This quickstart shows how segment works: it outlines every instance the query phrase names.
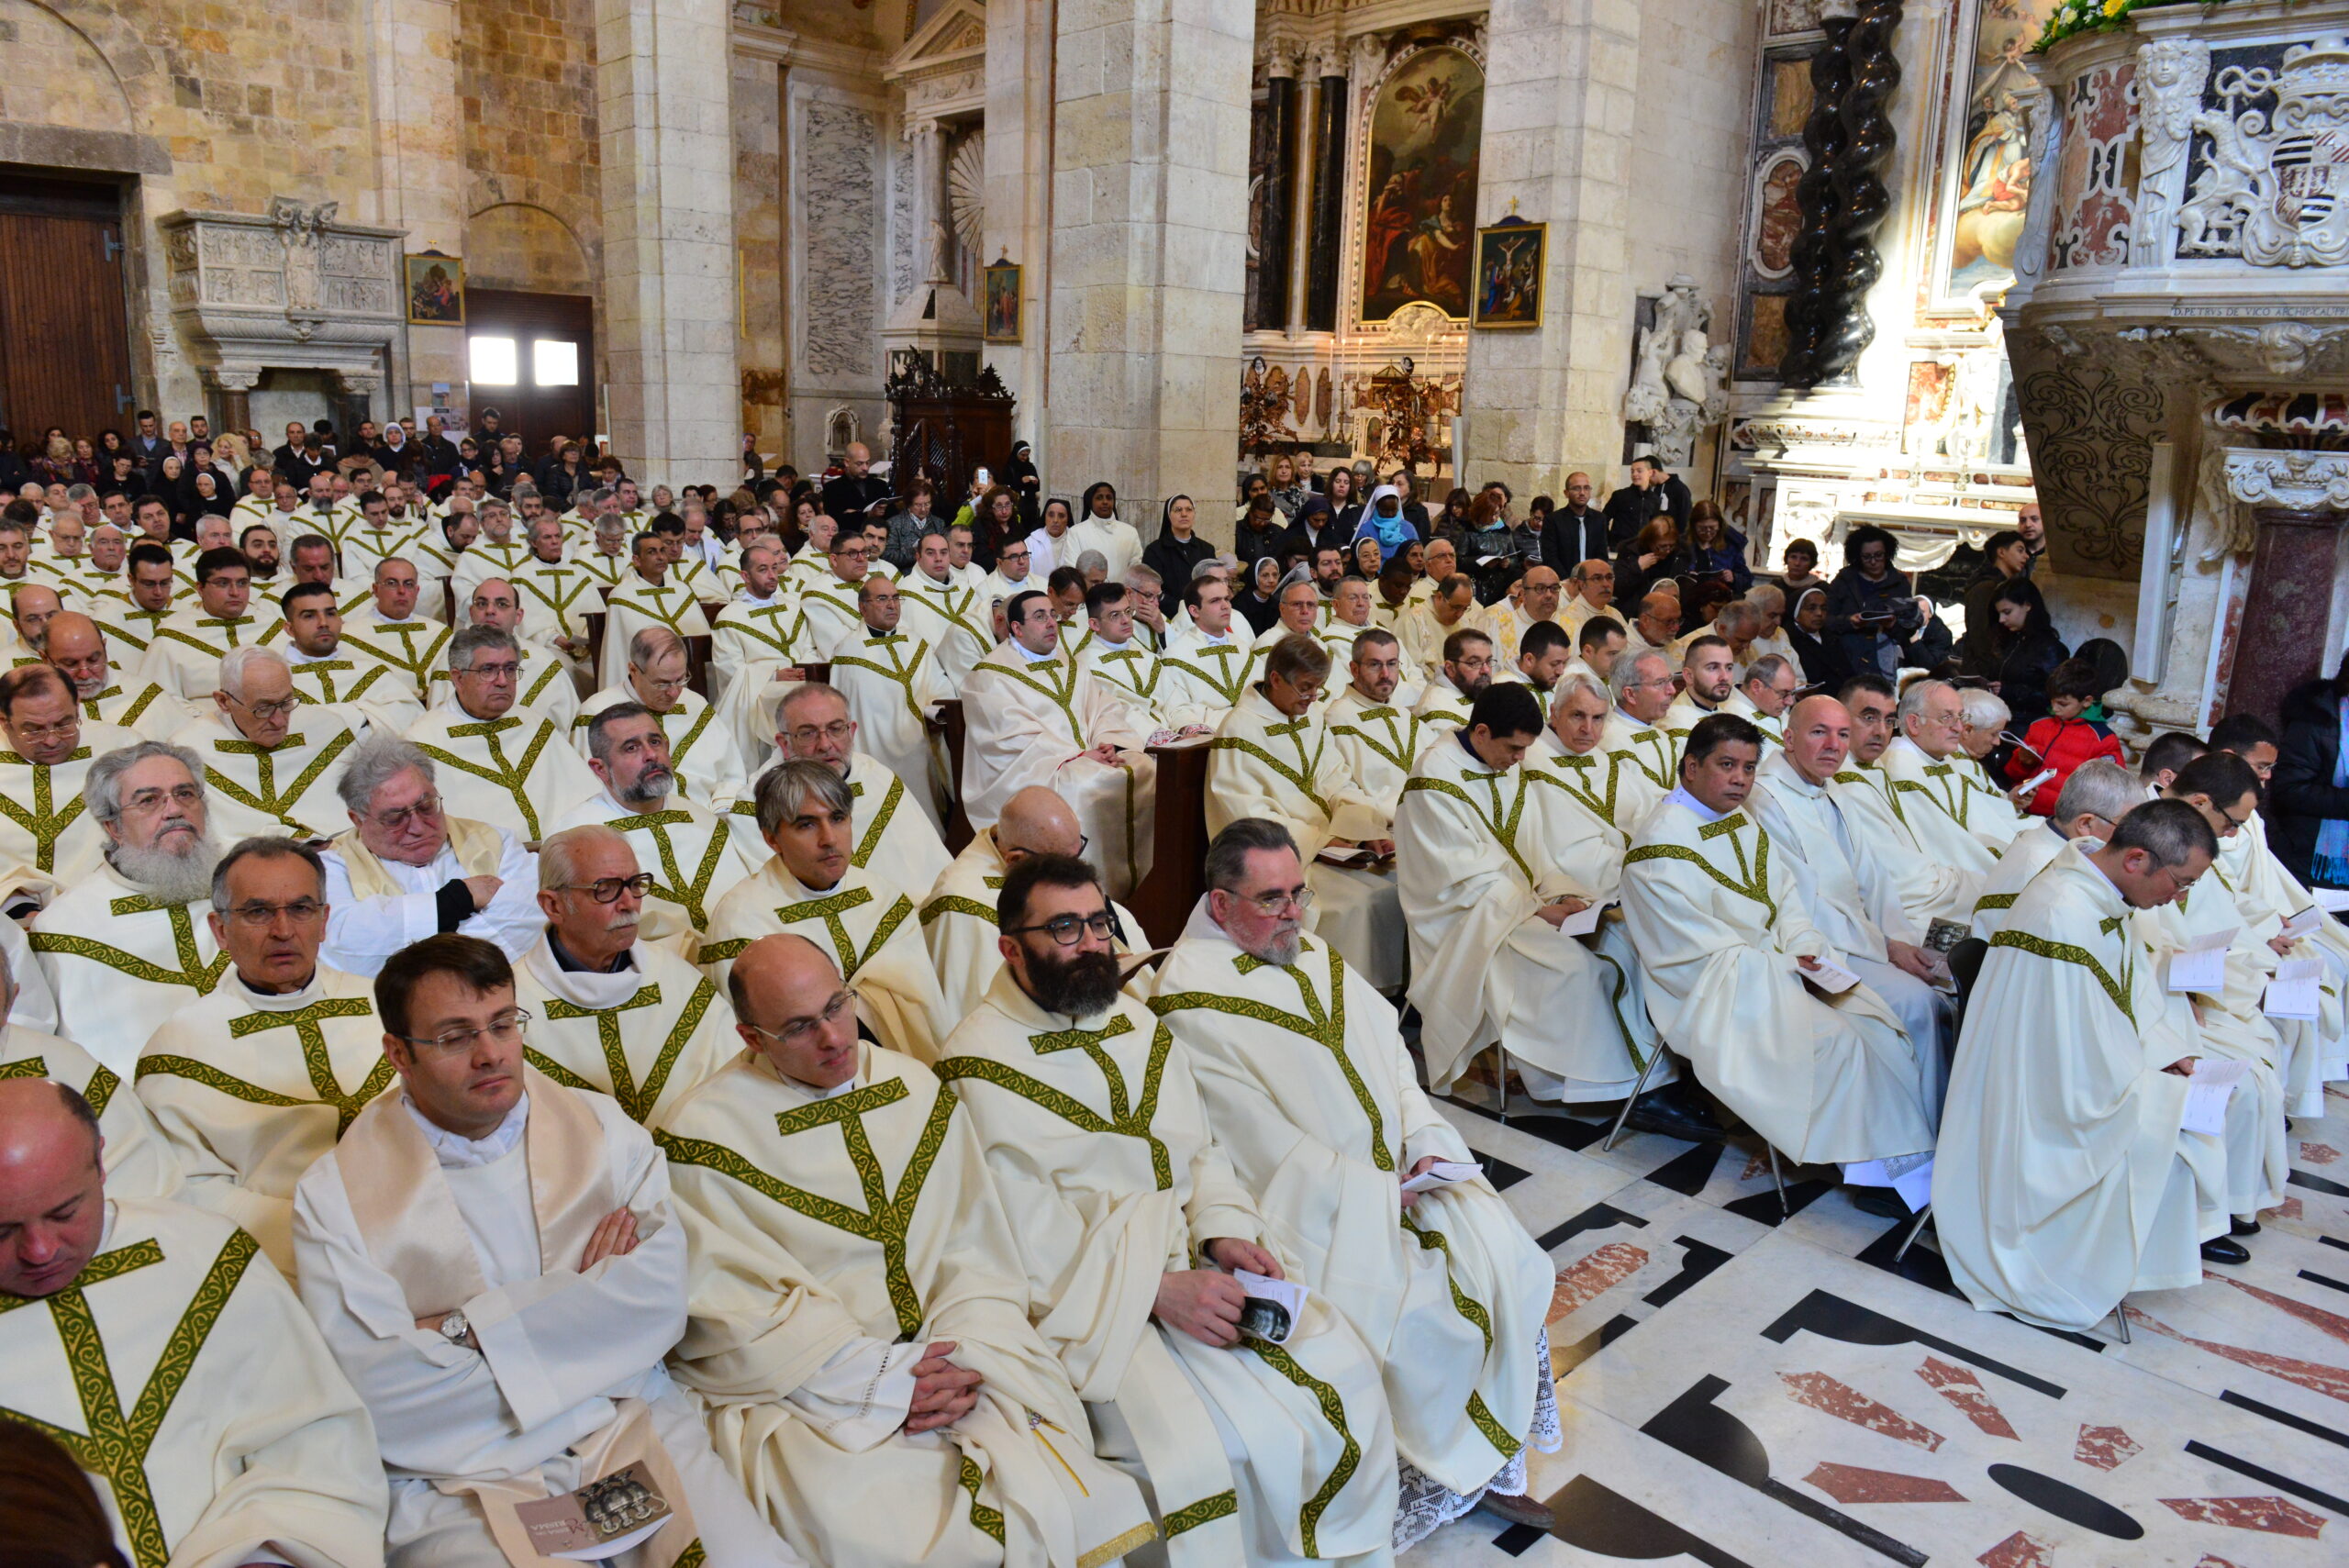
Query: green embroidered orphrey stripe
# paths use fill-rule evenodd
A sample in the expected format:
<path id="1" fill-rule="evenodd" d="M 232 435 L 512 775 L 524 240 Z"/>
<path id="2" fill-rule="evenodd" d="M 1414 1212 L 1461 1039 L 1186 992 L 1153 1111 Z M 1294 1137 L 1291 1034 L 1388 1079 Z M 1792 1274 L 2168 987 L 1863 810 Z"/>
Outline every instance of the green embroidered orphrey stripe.
<path id="1" fill-rule="evenodd" d="M 1549 784 L 1585 806 L 1610 827 L 1615 827 L 1620 771 L 1610 764 L 1606 771 L 1606 785 L 1603 793 L 1594 790 L 1588 777 L 1598 771 L 1600 758 L 1594 754 L 1566 754 L 1549 759 L 1546 764 L 1528 768 L 1527 775 L 1532 782 Z"/>
<path id="2" fill-rule="evenodd" d="M 1479 805 L 1462 784 L 1447 780 L 1420 776 L 1409 778 L 1403 786 L 1406 794 L 1416 792 L 1435 793 L 1456 798 L 1478 817 L 1479 823 L 1506 852 L 1531 889 L 1538 879 L 1515 845 L 1516 832 L 1522 817 L 1525 799 L 1524 777 L 1520 772 L 1516 795 L 1504 815 L 1500 799 L 1497 773 L 1470 773 L 1469 779 L 1486 783 L 1491 794 L 1491 808 Z"/>
<path id="3" fill-rule="evenodd" d="M 321 1025 L 327 1018 L 372 1017 L 373 1004 L 360 998 L 326 998 L 302 1008 L 282 1012 L 256 1011 L 233 1019 L 228 1027 L 232 1040 L 286 1027 L 295 1029 L 306 1071 L 317 1098 L 310 1100 L 283 1095 L 228 1074 L 211 1063 L 167 1052 L 142 1056 L 135 1071 L 138 1079 L 166 1075 L 190 1080 L 250 1104 L 276 1106 L 319 1105 L 333 1106 L 337 1114 L 336 1138 L 338 1141 L 365 1105 L 387 1089 L 394 1073 L 388 1059 L 376 1058 L 358 1090 L 345 1094 L 335 1073 Z"/>
<path id="4" fill-rule="evenodd" d="M 1162 1019 L 1183 1010 L 1205 1010 L 1253 1018 L 1299 1035 L 1322 1046 L 1334 1058 L 1368 1123 L 1370 1158 L 1377 1170 L 1394 1172 L 1394 1156 L 1385 1143 L 1383 1117 L 1367 1086 L 1344 1050 L 1346 1022 L 1343 961 L 1334 949 L 1328 950 L 1330 1001 L 1326 1010 L 1301 965 L 1303 955 L 1314 950 L 1310 941 L 1301 943 L 1299 963 L 1282 970 L 1297 984 L 1305 1014 L 1289 1013 L 1252 998 L 1225 996 L 1205 992 L 1173 993 L 1152 998 L 1149 1005 Z M 1241 975 L 1270 966 L 1243 952 L 1235 962 Z"/>
<path id="5" fill-rule="evenodd" d="M 95 1115 L 103 1117 L 121 1081 L 112 1071 L 101 1065 L 95 1065 L 91 1077 L 79 1092 Z M 50 1074 L 44 1058 L 35 1055 L 11 1063 L 0 1064 L 0 1080 L 21 1078 L 48 1078 Z"/>
<path id="6" fill-rule="evenodd" d="M 184 985 L 202 996 L 211 993 L 229 962 L 228 953 L 218 952 L 208 966 L 199 960 L 192 920 L 184 905 L 161 905 L 140 895 L 111 901 L 110 912 L 118 917 L 137 913 L 161 912 L 167 915 L 172 929 L 175 954 L 182 967 L 177 971 L 167 970 L 149 960 L 112 945 L 73 934 L 35 930 L 28 933 L 28 941 L 35 952 L 61 953 L 95 962 L 150 984 Z"/>
<path id="7" fill-rule="evenodd" d="M 864 870 L 882 841 L 885 833 L 906 795 L 902 779 L 892 773 L 881 805 L 871 819 L 851 857 L 852 865 Z M 851 785 L 852 799 L 863 800 L 864 787 L 859 783 Z"/>
<path id="8" fill-rule="evenodd" d="M 1490 1353 L 1495 1340 L 1488 1310 L 1464 1292 L 1451 1273 L 1453 1258 L 1447 1240 L 1440 1230 L 1422 1229 L 1407 1214 L 1402 1220 L 1405 1229 L 1415 1236 L 1422 1250 L 1440 1250 L 1444 1255 L 1449 1289 L 1456 1310 L 1481 1331 L 1486 1354 Z M 1505 1462 L 1515 1457 L 1521 1445 L 1497 1422 L 1479 1393 L 1472 1392 L 1464 1407 L 1473 1425 L 1501 1454 Z"/>
<path id="9" fill-rule="evenodd" d="M 1161 1521 L 1162 1537 L 1169 1540 L 1180 1535 L 1220 1518 L 1234 1517 L 1239 1514 L 1236 1489 L 1228 1489 L 1164 1514 Z"/>
<path id="10" fill-rule="evenodd" d="M 505 789 L 510 795 L 527 828 L 526 839 L 535 840 L 543 837 L 536 812 L 529 797 L 528 781 L 554 730 L 551 720 L 542 720 L 518 762 L 508 763 L 498 736 L 506 729 L 518 727 L 522 721 L 510 717 L 473 724 L 451 725 L 448 732 L 452 739 L 481 738 L 487 744 L 494 767 L 478 764 L 440 747 L 418 742 L 419 749 L 436 761 Z"/>
<path id="11" fill-rule="evenodd" d="M 1412 740 L 1404 739 L 1407 731 L 1415 740 L 1420 726 L 1416 718 L 1388 706 L 1364 710 L 1357 717 L 1361 723 L 1347 725 L 1331 724 L 1328 731 L 1332 736 L 1352 736 L 1389 764 L 1408 773 L 1416 756 Z M 1367 728 L 1373 720 L 1384 725 L 1387 738 L 1384 742 Z"/>
<path id="12" fill-rule="evenodd" d="M 328 744 L 290 781 L 281 788 L 276 783 L 274 751 L 243 740 L 219 740 L 213 744 L 217 752 L 252 757 L 257 770 L 257 791 L 247 790 L 241 784 L 211 766 L 205 769 L 207 782 L 221 793 L 262 814 L 308 830 L 285 814 L 356 740 L 355 733 L 346 729 Z M 297 749 L 306 742 L 300 734 L 289 734 L 279 745 Z"/>
<path id="13" fill-rule="evenodd" d="M 889 663 L 835 651 L 831 662 L 835 667 L 847 666 L 864 669 L 894 684 L 898 689 L 909 713 L 918 724 L 927 724 L 928 716 L 913 695 L 913 682 L 921 662 L 929 652 L 928 641 L 918 641 L 910 659 L 896 663 L 898 646 L 907 639 L 899 633 L 885 637 L 868 637 L 862 646 L 884 648 L 893 662 Z"/>
<path id="14" fill-rule="evenodd" d="M 2020 900 L 2020 893 L 2007 894 L 1983 895 L 1974 906 L 1974 913 L 1979 914 L 1985 911 L 2010 908 Z"/>
<path id="15" fill-rule="evenodd" d="M 1252 741 L 1234 736 L 1218 735 L 1209 743 L 1209 751 L 1232 751 L 1254 756 L 1304 795 L 1325 817 L 1329 815 L 1327 801 L 1314 789 L 1312 778 L 1308 771 L 1319 759 L 1306 759 L 1300 745 L 1297 764 L 1286 763 L 1273 756 L 1269 751 Z"/>
<path id="16" fill-rule="evenodd" d="M 1069 724 L 1077 747 L 1084 748 L 1089 745 L 1074 708 L 1074 669 L 1064 658 L 1044 662 L 1065 679 L 1065 687 L 1056 682 L 1050 683 L 1025 671 L 1013 669 L 1006 665 L 984 661 L 974 668 L 974 673 L 984 671 L 1000 674 L 1036 692 L 1058 707 Z"/>
<path id="17" fill-rule="evenodd" d="M 723 826 L 714 826 L 692 878 L 686 878 L 668 829 L 674 827 L 691 825 L 695 818 L 685 810 L 671 810 L 611 819 L 604 825 L 622 834 L 640 830 L 651 833 L 661 866 L 661 878 L 655 880 L 651 893 L 684 908 L 696 932 L 706 932 L 709 921 L 707 905 L 709 887 L 729 847 Z"/>
<path id="18" fill-rule="evenodd" d="M 2077 964 L 2090 972 L 2110 998 L 2133 1028 L 2134 1024 L 2133 1007 L 2128 992 L 2086 947 L 2054 941 L 2009 927 L 1991 938 L 1990 947 L 2017 950 L 2046 960 Z"/>
<path id="19" fill-rule="evenodd" d="M 850 910 L 871 904 L 874 896 L 869 888 L 858 888 L 777 907 L 773 911 L 777 920 L 786 927 L 806 921 L 822 920 L 845 980 L 851 980 L 878 952 L 907 917 L 915 914 L 911 900 L 901 894 L 882 916 L 866 945 L 860 951 L 841 917 Z M 703 962 L 714 962 L 706 947 L 702 953 Z"/>
<path id="20" fill-rule="evenodd" d="M 864 1116 L 906 1099 L 910 1094 L 902 1079 L 891 1079 L 776 1116 L 778 1133 L 785 1138 L 829 1125 L 838 1124 L 868 1206 L 863 1212 L 780 1180 L 724 1145 L 665 1133 L 658 1138 L 672 1162 L 700 1166 L 736 1181 L 805 1217 L 881 1246 L 887 1287 L 903 1341 L 918 1332 L 923 1320 L 922 1305 L 907 1269 L 907 1238 L 923 1184 L 941 1149 L 957 1098 L 952 1089 L 943 1084 L 892 1195 L 863 1120 Z"/>
<path id="21" fill-rule="evenodd" d="M 250 1233 L 237 1229 L 228 1240 L 174 1327 L 150 1376 L 128 1412 L 123 1411 L 109 1359 L 84 1292 L 94 1284 L 164 1261 L 161 1245 L 151 1238 L 96 1257 L 70 1287 L 44 1299 L 62 1343 L 87 1429 L 77 1433 L 26 1413 L 0 1407 L 0 1417 L 24 1422 L 61 1444 L 85 1471 L 107 1480 L 138 1568 L 164 1568 L 170 1555 L 145 1464 L 173 1404 L 190 1374 L 206 1340 L 259 1248 Z M 19 1297 L 0 1296 L 0 1313 L 28 1304 Z"/>
<path id="22" fill-rule="evenodd" d="M 1318 1521 L 1359 1467 L 1362 1448 L 1348 1427 L 1341 1397 L 1332 1385 L 1309 1374 L 1284 1348 L 1252 1335 L 1243 1337 L 1243 1345 L 1277 1373 L 1315 1398 L 1324 1418 L 1341 1437 L 1343 1447 L 1340 1458 L 1318 1490 L 1301 1505 L 1299 1518 L 1299 1544 L 1306 1557 L 1317 1556 Z"/>
<path id="23" fill-rule="evenodd" d="M 1140 1099 L 1130 1106 L 1128 1086 L 1122 1070 L 1100 1042 L 1132 1031 L 1132 1019 L 1120 1013 L 1100 1030 L 1070 1029 L 1030 1036 L 1030 1043 L 1040 1055 L 1072 1049 L 1083 1050 L 1101 1072 L 1109 1094 L 1111 1111 L 1108 1118 L 1068 1094 L 998 1060 L 972 1056 L 953 1056 L 940 1062 L 935 1072 L 943 1082 L 978 1079 L 1021 1096 L 1089 1133 L 1124 1136 L 1142 1140 L 1148 1147 L 1157 1191 L 1169 1191 L 1173 1186 L 1170 1152 L 1151 1129 L 1172 1044 L 1172 1033 L 1163 1022 L 1157 1025 L 1147 1061 Z"/>
<path id="24" fill-rule="evenodd" d="M 926 929 L 948 914 L 957 914 L 977 918 L 992 926 L 999 925 L 999 917 L 996 909 L 976 900 L 958 895 L 948 894 L 934 898 L 920 910 L 919 922 Z"/>
<path id="25" fill-rule="evenodd" d="M 1727 835 L 1739 862 L 1739 873 L 1745 881 L 1734 879 L 1693 848 L 1675 844 L 1655 844 L 1633 847 L 1625 854 L 1625 866 L 1651 860 L 1680 860 L 1695 865 L 1720 886 L 1764 906 L 1768 922 L 1775 924 L 1778 909 L 1767 893 L 1768 839 L 1757 829 L 1759 840 L 1752 868 L 1748 868 L 1743 850 L 1732 833 Z M 1742 817 L 1709 826 L 1719 828 L 1726 824 L 1743 825 Z"/>
<path id="26" fill-rule="evenodd" d="M 714 982 L 703 976 L 662 1045 L 640 1087 L 629 1063 L 621 1038 L 621 1013 L 660 1005 L 662 995 L 658 982 L 646 984 L 629 1000 L 607 1008 L 587 1008 L 558 997 L 550 999 L 545 1009 L 550 1021 L 595 1018 L 610 1084 L 593 1084 L 533 1048 L 526 1048 L 526 1057 L 545 1074 L 571 1087 L 612 1095 L 633 1121 L 643 1124 L 652 1113 L 681 1051 L 700 1025 L 718 994 Z"/>
<path id="27" fill-rule="evenodd" d="M 82 815 L 86 804 L 79 789 L 72 792 L 66 806 L 55 809 L 52 764 L 32 764 L 12 751 L 0 751 L 0 764 L 29 767 L 33 789 L 33 806 L 28 810 L 6 795 L 0 795 L 0 813 L 24 829 L 34 840 L 36 868 L 43 872 L 54 872 L 55 846 L 60 838 Z M 90 761 L 93 749 L 83 746 L 72 751 L 64 761 L 77 762 Z"/>
<path id="28" fill-rule="evenodd" d="M 1001 1511 L 980 1502 L 980 1491 L 984 1477 L 976 1463 L 967 1453 L 961 1457 L 958 1483 L 970 1496 L 969 1518 L 974 1527 L 1001 1544 L 1006 1542 L 1005 1520 Z"/>

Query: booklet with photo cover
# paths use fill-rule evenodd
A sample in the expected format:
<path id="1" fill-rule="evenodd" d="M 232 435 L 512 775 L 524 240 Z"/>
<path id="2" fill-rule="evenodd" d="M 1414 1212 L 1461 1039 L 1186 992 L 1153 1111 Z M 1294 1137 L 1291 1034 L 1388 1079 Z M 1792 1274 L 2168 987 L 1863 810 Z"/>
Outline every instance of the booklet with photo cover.
<path id="1" fill-rule="evenodd" d="M 647 1467 L 640 1460 L 568 1493 L 518 1506 L 515 1512 L 528 1534 L 530 1546 L 543 1556 L 580 1562 L 597 1562 L 616 1556 L 647 1540 L 669 1521 L 674 1512 Z"/>
<path id="2" fill-rule="evenodd" d="M 1946 956 L 1958 941 L 1969 935 L 1969 927 L 1965 923 L 1935 918 L 1931 923 L 1925 945 L 1930 951 Z"/>

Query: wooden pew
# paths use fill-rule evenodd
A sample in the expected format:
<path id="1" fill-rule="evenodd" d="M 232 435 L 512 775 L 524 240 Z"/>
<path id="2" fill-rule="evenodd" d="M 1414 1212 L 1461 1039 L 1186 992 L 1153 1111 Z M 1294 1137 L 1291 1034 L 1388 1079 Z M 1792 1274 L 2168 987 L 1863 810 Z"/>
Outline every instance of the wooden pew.
<path id="1" fill-rule="evenodd" d="M 943 839 L 948 853 L 957 855 L 973 840 L 976 834 L 967 814 L 962 784 L 967 734 L 967 726 L 962 699 L 951 698 L 941 702 L 939 710 L 948 753 L 950 771 L 949 778 L 952 781 Z"/>
<path id="2" fill-rule="evenodd" d="M 1209 748 L 1204 740 L 1189 744 L 1151 747 L 1149 751 L 1156 764 L 1152 869 L 1128 901 L 1152 947 L 1172 945 L 1205 889 L 1204 859 L 1208 844 L 1204 810 Z"/>

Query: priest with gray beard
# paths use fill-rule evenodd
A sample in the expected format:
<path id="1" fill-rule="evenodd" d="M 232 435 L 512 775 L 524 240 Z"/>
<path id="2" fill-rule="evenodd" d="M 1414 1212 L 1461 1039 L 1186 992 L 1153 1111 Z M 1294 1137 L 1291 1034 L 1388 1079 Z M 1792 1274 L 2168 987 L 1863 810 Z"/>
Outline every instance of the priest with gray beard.
<path id="1" fill-rule="evenodd" d="M 147 740 L 109 751 L 93 762 L 83 784 L 86 808 L 106 836 L 103 867 L 60 897 L 39 915 L 29 940 L 58 1001 L 61 1027 L 102 1065 L 128 1082 L 149 1036 L 179 1008 L 210 992 L 226 966 L 208 923 L 212 875 L 221 852 L 209 833 L 201 760 L 184 747 Z"/>

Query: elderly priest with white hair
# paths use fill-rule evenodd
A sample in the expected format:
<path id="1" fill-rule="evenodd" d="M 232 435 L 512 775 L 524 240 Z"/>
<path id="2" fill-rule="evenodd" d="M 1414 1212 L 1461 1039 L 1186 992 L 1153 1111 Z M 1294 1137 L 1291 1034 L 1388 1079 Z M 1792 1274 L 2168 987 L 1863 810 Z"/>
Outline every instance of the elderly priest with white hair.
<path id="1" fill-rule="evenodd" d="M 1030 1286 L 974 1129 L 953 1093 L 918 1061 L 857 1038 L 857 993 L 823 946 L 793 933 L 755 940 L 737 959 L 727 980 L 743 1051 L 665 1116 L 662 1142 L 688 1243 L 688 1326 L 673 1356 L 678 1377 L 702 1398 L 714 1449 L 785 1537 L 814 1563 L 922 1563 L 927 1568 L 1081 1568 L 1110 1562 L 1158 1533 L 1135 1484 L 1094 1457 L 1085 1408 L 1052 1348 L 1030 1323 Z"/>
<path id="2" fill-rule="evenodd" d="M 1785 855 L 1747 806 L 1763 740 L 1749 721 L 1712 714 L 1691 729 L 1679 765 L 1679 783 L 1640 828 L 1626 856 L 1622 888 L 1627 926 L 1649 983 L 1649 1007 L 1664 1040 L 1693 1064 L 1701 1084 L 1773 1147 L 1800 1163 L 1860 1162 L 1929 1151 L 1934 1143 L 1925 1070 L 1894 1015 L 1865 983 L 1829 995 L 1817 985 L 1823 960 L 1840 960 L 1837 945 L 1812 924 Z"/>
<path id="3" fill-rule="evenodd" d="M 352 750 L 337 785 L 351 825 L 324 852 L 329 912 L 324 957 L 330 965 L 354 974 L 372 977 L 392 953 L 432 934 L 456 932 L 493 941 L 513 957 L 536 941 L 543 917 L 535 902 L 536 874 L 532 854 L 505 828 L 450 814 L 440 792 L 434 762 L 418 746 L 396 737 L 377 734 Z"/>
<path id="4" fill-rule="evenodd" d="M 394 955 L 373 981 L 384 1054 L 400 1084 L 373 1099 L 296 1188 L 294 1229 L 303 1300 L 371 1415 L 392 1480 L 386 1559 L 395 1568 L 481 1568 L 540 1561 L 518 1510 L 632 1468 L 674 1512 L 626 1561 L 641 1568 L 693 1564 L 801 1568 L 713 1455 L 697 1403 L 672 1383 L 663 1361 L 684 1326 L 686 1239 L 669 1201 L 667 1164 L 651 1137 L 606 1095 L 567 1088 L 527 1064 L 528 1012 L 517 1005 L 513 970 L 496 946 L 468 936 L 436 934 Z"/>
<path id="5" fill-rule="evenodd" d="M 1213 1131 L 1265 1223 L 1264 1241 L 1298 1282 L 1328 1296 L 1380 1361 L 1405 1484 L 1396 1540 L 1405 1546 L 1492 1493 L 1511 1519 L 1544 1514 L 1525 1503 L 1527 1445 L 1553 1452 L 1561 1442 L 1544 1329 L 1554 1281 L 1551 1263 L 1481 1173 L 1405 1189 L 1442 1162 L 1472 1163 L 1475 1157 L 1421 1090 L 1393 1008 L 1327 944 L 1304 935 L 1305 871 L 1295 840 L 1279 823 L 1249 818 L 1222 829 L 1205 862 L 1208 890 L 1163 967 L 1152 1006 L 1189 1055 Z"/>
<path id="6" fill-rule="evenodd" d="M 2129 811 L 2148 798 L 2139 777 L 2109 759 L 2095 758 L 2080 765 L 2065 781 L 2051 817 L 2035 822 L 2014 839 L 1984 882 L 1971 914 L 1971 934 L 1986 941 L 1993 939 L 2029 883 L 2071 842 L 2084 838 L 2102 843 Z"/>
<path id="7" fill-rule="evenodd" d="M 204 714 L 183 726 L 170 738 L 201 756 L 224 836 L 287 833 L 308 839 L 331 835 L 341 814 L 333 784 L 338 763 L 368 727 L 368 717 L 358 708 L 305 702 L 296 693 L 288 660 L 278 648 L 254 645 L 236 649 L 221 660 L 217 682 Z"/>
<path id="8" fill-rule="evenodd" d="M 2198 1042 L 2167 1021 L 2160 969 L 2142 942 L 2132 915 L 2171 903 L 2208 871 L 2219 845 L 2202 814 L 2185 801 L 2161 800 L 2132 809 L 2101 846 L 2070 843 L 2027 885 L 1994 940 L 1970 996 L 1939 1140 L 1932 1194 L 1940 1247 L 1954 1282 L 1979 1310 L 2007 1312 L 2038 1326 L 2076 1330 L 2094 1326 L 2133 1291 L 2183 1289 L 2203 1278 L 2204 1245 L 2226 1241 L 2226 1155 L 2218 1139 L 2183 1128 Z"/>
<path id="9" fill-rule="evenodd" d="M 0 1418 L 33 1426 L 62 1442 L 88 1473 L 128 1561 L 144 1568 L 290 1563 L 306 1568 L 375 1568 L 384 1562 L 385 1479 L 367 1413 L 293 1293 L 251 1237 L 223 1218 L 178 1204 L 107 1193 L 96 1119 L 80 1095 L 54 1082 L 27 1077 L 0 1083 Z"/>

